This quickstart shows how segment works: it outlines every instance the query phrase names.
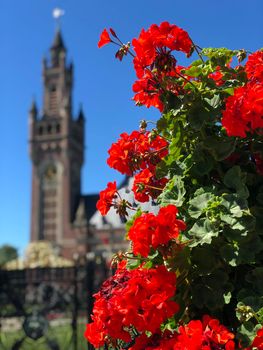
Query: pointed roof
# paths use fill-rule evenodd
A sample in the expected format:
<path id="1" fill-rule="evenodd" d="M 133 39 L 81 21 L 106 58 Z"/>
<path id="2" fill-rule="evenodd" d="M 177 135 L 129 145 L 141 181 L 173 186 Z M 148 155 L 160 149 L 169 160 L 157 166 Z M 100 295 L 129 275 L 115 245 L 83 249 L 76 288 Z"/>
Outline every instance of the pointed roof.
<path id="1" fill-rule="evenodd" d="M 62 34 L 60 28 L 57 28 L 53 42 L 53 43 L 50 49 L 53 50 L 66 50 L 62 36 Z"/>
<path id="2" fill-rule="evenodd" d="M 82 105 L 81 103 L 80 105 L 78 117 L 78 120 L 84 120 L 85 119 L 83 110 Z"/>
<path id="3" fill-rule="evenodd" d="M 36 115 L 38 111 L 35 99 L 33 97 L 32 102 L 29 112 L 32 114 Z"/>

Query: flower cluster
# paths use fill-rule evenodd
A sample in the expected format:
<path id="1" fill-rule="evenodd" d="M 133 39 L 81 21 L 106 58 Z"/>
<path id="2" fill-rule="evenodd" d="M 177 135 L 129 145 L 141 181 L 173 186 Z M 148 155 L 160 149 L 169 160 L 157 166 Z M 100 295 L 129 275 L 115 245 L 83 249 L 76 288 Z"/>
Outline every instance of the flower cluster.
<path id="1" fill-rule="evenodd" d="M 165 178 L 157 179 L 153 173 L 152 173 L 148 168 L 143 170 L 139 173 L 135 175 L 134 180 L 133 188 L 132 189 L 134 193 L 135 197 L 135 199 L 141 202 L 145 202 L 149 201 L 149 197 L 153 198 L 151 199 L 156 199 L 161 193 L 168 181 L 169 180 Z"/>
<path id="2" fill-rule="evenodd" d="M 251 84 L 235 89 L 234 95 L 227 98 L 225 111 L 223 113 L 222 124 L 225 128 L 227 132 L 228 136 L 238 136 L 243 138 L 247 136 L 247 133 L 259 132 L 263 127 L 263 84 Z"/>
<path id="3" fill-rule="evenodd" d="M 223 113 L 222 124 L 226 129 L 228 136 L 238 136 L 243 138 L 247 136 L 248 133 L 260 133 L 263 126 L 263 51 L 259 51 L 249 56 L 249 57 L 245 67 L 245 71 L 247 74 L 248 80 L 247 84 L 234 90 L 234 95 L 227 98 L 226 101 L 226 106 Z"/>
<path id="4" fill-rule="evenodd" d="M 176 64 L 176 59 L 170 54 L 174 50 L 181 51 L 189 55 L 190 55 L 192 48 L 192 42 L 187 32 L 175 25 L 172 25 L 167 22 L 162 22 L 159 26 L 155 24 L 151 25 L 148 30 L 142 30 L 138 38 L 133 40 L 132 42 L 136 55 L 133 62 L 135 70 L 138 78 L 142 78 L 147 70 L 151 71 L 156 70 L 161 73 L 173 70 Z"/>
<path id="5" fill-rule="evenodd" d="M 129 348 L 129 350 L 154 350 L 152 349 L 161 350 L 173 350 L 175 344 L 176 334 L 173 333 L 169 331 L 165 331 L 164 333 L 159 332 L 152 335 L 148 337 L 145 333 L 141 334 L 140 336 L 136 338 L 134 345 Z"/>
<path id="6" fill-rule="evenodd" d="M 176 239 L 179 235 L 180 231 L 185 230 L 186 226 L 184 222 L 176 218 L 178 211 L 175 205 L 169 205 L 165 207 L 162 207 L 157 215 L 150 213 L 145 213 L 135 220 L 133 224 L 128 233 L 128 237 L 133 243 L 133 253 L 136 255 L 140 254 L 141 256 L 146 257 L 148 256 L 151 248 L 157 249 L 159 246 L 167 244 L 170 241 Z"/>
<path id="7" fill-rule="evenodd" d="M 232 350 L 236 349 L 234 341 L 234 334 L 229 331 L 225 326 L 220 324 L 218 320 L 210 317 L 209 315 L 205 315 L 202 320 L 203 321 L 197 320 L 190 321 L 187 325 L 179 327 L 178 332 L 171 333 L 173 332 L 166 331 L 162 334 L 159 332 L 148 337 L 144 334 L 140 335 L 133 346 L 128 349 L 130 350 L 151 350 L 156 349 L 163 350 L 220 350 L 218 349 Z"/>
<path id="8" fill-rule="evenodd" d="M 251 81 L 263 82 L 263 51 L 256 51 L 255 53 L 251 54 L 248 58 L 248 60 L 245 66 L 245 70 L 247 74 L 248 79 Z"/>
<path id="9" fill-rule="evenodd" d="M 126 270 L 125 266 L 121 265 L 113 277 L 104 282 L 99 293 L 95 294 L 95 301 L 92 318 L 93 322 L 87 325 L 85 336 L 95 347 L 99 347 L 108 341 L 119 339 L 128 342 L 132 340 L 134 334 L 147 331 L 153 333 L 157 332 L 161 324 L 179 310 L 178 304 L 172 300 L 176 291 L 176 274 L 168 271 L 163 265 L 152 269 L 146 269 L 142 267 L 132 270 Z"/>
<path id="10" fill-rule="evenodd" d="M 161 111 L 163 110 L 163 104 L 160 98 L 164 88 L 167 89 L 167 85 L 165 77 L 173 76 L 176 75 L 176 67 L 177 61 L 172 54 L 172 51 L 177 50 L 185 53 L 189 56 L 191 53 L 193 46 L 192 42 L 187 32 L 175 25 L 172 25 L 167 22 L 162 22 L 159 26 L 155 24 L 151 26 L 148 30 L 142 30 L 138 38 L 139 39 L 133 39 L 132 43 L 136 54 L 133 61 L 138 80 L 133 84 L 133 90 L 135 93 L 134 99 L 136 103 L 145 105 L 146 107 L 155 106 Z"/>
<path id="11" fill-rule="evenodd" d="M 209 350 L 218 349 L 235 350 L 234 334 L 229 331 L 225 326 L 220 324 L 218 320 L 211 317 L 207 315 L 204 315 L 202 321 L 196 320 L 190 321 L 187 325 L 179 327 L 178 334 L 175 345 L 172 350 L 181 350 L 185 349 L 198 350 Z"/>
<path id="12" fill-rule="evenodd" d="M 220 324 L 218 320 L 207 315 L 204 315 L 202 321 L 198 320 L 190 321 L 187 325 L 179 327 L 178 332 L 173 333 L 167 331 L 162 334 L 158 333 L 148 337 L 144 334 L 137 338 L 135 343 L 129 350 L 153 349 L 158 350 L 217 350 L 221 349 L 230 350 L 235 350 L 234 335 L 225 326 Z"/>
<path id="13" fill-rule="evenodd" d="M 149 137 L 151 136 L 149 132 L 145 132 L 133 131 L 130 135 L 126 133 L 121 134 L 119 139 L 115 144 L 114 142 L 108 152 L 109 153 L 109 157 L 107 161 L 108 165 L 113 168 L 124 174 L 131 176 L 137 171 L 141 169 L 149 168 L 150 170 L 154 170 L 156 165 L 160 162 L 162 158 L 168 154 L 168 142 L 158 135 L 153 138 Z"/>

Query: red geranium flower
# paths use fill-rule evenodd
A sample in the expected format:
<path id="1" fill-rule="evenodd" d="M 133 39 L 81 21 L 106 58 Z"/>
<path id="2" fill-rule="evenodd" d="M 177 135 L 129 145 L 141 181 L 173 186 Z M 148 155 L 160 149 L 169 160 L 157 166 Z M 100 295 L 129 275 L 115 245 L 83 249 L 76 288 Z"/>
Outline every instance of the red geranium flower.
<path id="1" fill-rule="evenodd" d="M 152 333 L 158 332 L 161 324 L 170 317 L 177 313 L 179 309 L 178 304 L 172 300 L 176 291 L 176 276 L 174 272 L 169 272 L 163 265 L 153 269 L 147 269 L 140 267 L 130 271 L 123 268 L 119 268 L 113 277 L 104 282 L 100 291 L 94 295 L 95 299 L 92 318 L 93 322 L 87 325 L 85 336 L 96 348 L 106 343 L 117 339 L 121 339 L 126 342 L 131 341 L 131 334 L 130 330 L 134 327 L 139 332 L 143 332 L 148 331 Z"/>
<path id="2" fill-rule="evenodd" d="M 184 230 L 186 226 L 184 222 L 176 218 L 178 211 L 175 205 L 169 205 L 165 207 L 162 207 L 157 215 L 150 213 L 145 213 L 136 219 L 133 224 L 128 233 L 128 237 L 133 243 L 133 253 L 136 255 L 140 254 L 141 256 L 146 257 L 148 256 L 151 248 L 157 249 L 160 246 L 166 244 L 170 241 L 177 238 L 179 235 L 180 231 Z"/>
<path id="3" fill-rule="evenodd" d="M 109 156 L 107 160 L 108 165 L 113 168 L 124 174 L 131 176 L 138 170 L 147 168 L 151 169 L 155 167 L 157 163 L 161 161 L 161 159 L 167 155 L 168 151 L 168 145 L 167 141 L 160 136 L 156 136 L 154 139 L 150 139 L 150 132 L 145 132 L 133 131 L 130 135 L 126 133 L 121 134 L 120 137 L 121 137 L 117 142 L 112 144 L 111 148 L 108 150 Z"/>
<path id="4" fill-rule="evenodd" d="M 106 189 L 100 192 L 100 198 L 97 202 L 96 206 L 102 215 L 106 215 L 107 213 L 113 205 L 113 199 L 117 197 L 117 192 L 116 181 L 112 182 L 109 182 Z"/>
<path id="5" fill-rule="evenodd" d="M 226 100 L 226 106 L 223 112 L 222 124 L 225 128 L 227 132 L 228 136 L 238 136 L 243 138 L 247 136 L 247 133 L 258 133 L 263 127 L 263 85 L 258 83 L 251 83 L 241 87 L 236 88 L 233 96 L 228 97 Z"/>
<path id="6" fill-rule="evenodd" d="M 160 99 L 160 97 L 162 90 L 160 87 L 160 83 L 158 79 L 149 71 L 147 71 L 143 77 L 136 81 L 133 85 L 133 91 L 135 94 L 133 98 L 137 105 L 144 105 L 148 108 L 152 106 L 157 108 L 162 112 L 164 108 L 164 106 Z"/>
<path id="7" fill-rule="evenodd" d="M 141 202 L 146 202 L 150 199 L 148 198 L 150 197 L 154 199 L 158 197 L 162 191 L 168 181 L 166 178 L 156 179 L 153 173 L 148 169 L 144 169 L 134 177 L 134 181 L 132 190 L 133 190 L 135 197 L 135 199 Z"/>
<path id="8" fill-rule="evenodd" d="M 218 349 L 235 350 L 235 343 L 233 342 L 234 334 L 229 331 L 224 325 L 221 325 L 217 319 L 214 319 L 207 315 L 203 317 L 202 323 L 200 320 L 196 320 L 190 321 L 187 325 L 179 327 L 179 333 L 175 343 L 174 350 L 182 350 L 186 349 L 193 350 L 207 350 Z"/>
<path id="9" fill-rule="evenodd" d="M 263 51 L 258 51 L 248 56 L 248 60 L 245 66 L 245 70 L 247 74 L 249 80 L 253 80 L 261 82 L 263 81 Z"/>
<path id="10" fill-rule="evenodd" d="M 263 327 L 257 331 L 257 334 L 251 346 L 251 349 L 257 348 L 255 349 L 259 350 L 263 350 Z"/>
<path id="11" fill-rule="evenodd" d="M 133 39 L 132 44 L 133 44 L 136 55 L 134 59 L 134 66 L 138 77 L 142 78 L 147 68 L 151 70 L 156 69 L 163 72 L 165 71 L 169 72 L 175 68 L 176 62 L 175 58 L 171 55 L 171 51 L 175 50 L 185 52 L 188 56 L 191 52 L 192 48 L 192 42 L 187 32 L 175 25 L 172 25 L 167 22 L 162 22 L 159 26 L 155 24 L 151 26 L 148 30 L 142 30 L 138 39 Z"/>
<path id="12" fill-rule="evenodd" d="M 112 41 L 109 34 L 105 28 L 101 34 L 100 39 L 98 43 L 98 47 L 100 48 L 105 45 L 111 42 Z"/>

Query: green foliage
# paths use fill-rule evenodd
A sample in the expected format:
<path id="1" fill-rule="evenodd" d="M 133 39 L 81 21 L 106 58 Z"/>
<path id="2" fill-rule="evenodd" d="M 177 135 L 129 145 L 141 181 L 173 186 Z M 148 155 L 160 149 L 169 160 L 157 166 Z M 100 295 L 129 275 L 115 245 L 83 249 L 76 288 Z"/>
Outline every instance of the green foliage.
<path id="1" fill-rule="evenodd" d="M 161 99 L 164 105 L 164 111 L 157 123 L 157 132 L 169 141 L 169 154 L 157 165 L 156 172 L 157 178 L 167 177 L 169 181 L 157 200 L 160 206 L 175 205 L 179 210 L 179 217 L 187 224 L 187 229 L 180 234 L 178 239 L 151 252 L 147 258 L 143 259 L 139 256 L 128 259 L 128 267 L 132 269 L 138 267 L 143 261 L 146 269 L 164 263 L 169 270 L 175 270 L 177 277 L 177 291 L 175 299 L 181 307 L 177 315 L 162 325 L 162 329 L 174 330 L 178 326 L 178 322 L 185 323 L 192 319 L 200 319 L 207 313 L 220 319 L 220 321 L 233 330 L 243 347 L 249 346 L 254 338 L 257 330 L 263 322 L 263 269 L 262 265 L 263 247 L 263 182 L 262 175 L 257 169 L 255 154 L 260 154 L 263 158 L 263 145 L 260 135 L 253 135 L 243 138 L 228 137 L 222 127 L 222 112 L 225 107 L 225 99 L 234 93 L 235 88 L 242 86 L 248 81 L 243 69 L 236 70 L 229 64 L 234 57 L 240 62 L 246 58 L 246 52 L 242 50 L 231 50 L 224 48 L 205 48 L 200 53 L 203 59 L 199 59 L 180 72 L 192 78 L 188 81 L 180 76 L 167 78 L 168 83 L 175 83 L 184 90 L 184 94 L 174 94 L 164 89 Z M 219 85 L 211 76 L 218 71 L 220 67 L 221 80 Z M 141 215 L 140 209 L 127 224 L 128 231 L 137 216 Z"/>
<path id="2" fill-rule="evenodd" d="M 205 61 L 199 59 L 181 73 L 198 79 L 184 85 L 184 89 L 190 92 L 182 96 L 173 97 L 163 94 L 162 99 L 165 104 L 165 111 L 157 123 L 157 129 L 160 134 L 170 140 L 169 155 L 157 166 L 157 177 L 167 176 L 170 180 L 157 200 L 162 207 L 172 203 L 179 208 L 179 214 L 187 225 L 187 230 L 181 233 L 180 240 L 186 247 L 180 252 L 176 250 L 163 260 L 170 268 L 176 271 L 178 278 L 178 289 L 176 299 L 183 309 L 176 317 L 177 322 L 186 318 L 185 309 L 194 318 L 200 318 L 205 312 L 216 316 L 223 315 L 224 320 L 232 320 L 232 324 L 225 324 L 235 330 L 242 346 L 248 346 L 252 342 L 257 330 L 263 322 L 263 269 L 262 265 L 263 245 L 263 178 L 257 171 L 253 157 L 253 151 L 263 155 L 263 143 L 256 137 L 246 140 L 226 136 L 221 124 L 222 112 L 226 97 L 233 94 L 235 88 L 244 84 L 246 77 L 241 70 L 233 76 L 234 69 L 228 64 L 234 56 L 241 62 L 246 56 L 245 50 L 229 50 L 225 48 L 209 48 L 201 50 Z M 208 76 L 220 66 L 223 79 L 223 83 L 219 86 Z M 175 329 L 174 319 L 163 326 L 166 329 Z M 155 258 L 148 258 L 153 262 Z"/>
<path id="3" fill-rule="evenodd" d="M 0 248 L 0 266 L 2 266 L 9 261 L 10 261 L 17 258 L 18 257 L 18 253 L 16 248 L 12 246 L 8 245 L 2 245 Z"/>

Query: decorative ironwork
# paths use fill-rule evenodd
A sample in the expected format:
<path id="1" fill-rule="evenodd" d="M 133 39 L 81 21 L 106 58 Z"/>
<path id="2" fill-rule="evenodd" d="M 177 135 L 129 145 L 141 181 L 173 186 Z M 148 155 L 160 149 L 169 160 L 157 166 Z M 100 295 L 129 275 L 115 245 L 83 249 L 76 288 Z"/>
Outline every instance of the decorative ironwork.
<path id="1" fill-rule="evenodd" d="M 74 266 L 62 267 L 48 267 L 28 268 L 17 270 L 0 270 L 0 349 L 7 350 L 74 350 L 87 348 L 91 349 L 85 342 L 83 336 L 84 325 L 88 321 L 92 308 L 92 295 L 107 276 L 108 272 L 105 257 L 90 254 L 85 258 L 76 258 Z M 83 344 L 79 344 L 81 338 Z M 8 323 L 13 322 L 9 327 Z"/>

